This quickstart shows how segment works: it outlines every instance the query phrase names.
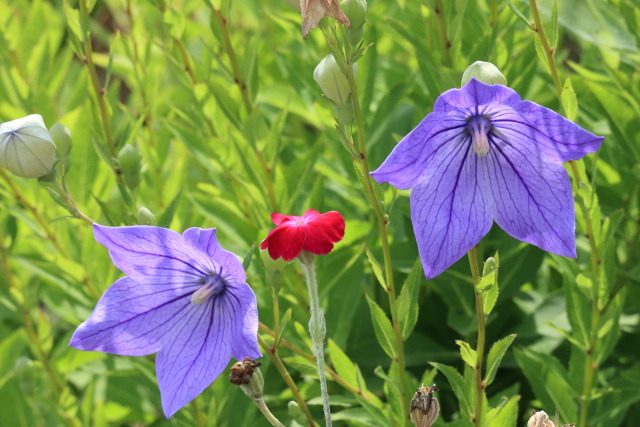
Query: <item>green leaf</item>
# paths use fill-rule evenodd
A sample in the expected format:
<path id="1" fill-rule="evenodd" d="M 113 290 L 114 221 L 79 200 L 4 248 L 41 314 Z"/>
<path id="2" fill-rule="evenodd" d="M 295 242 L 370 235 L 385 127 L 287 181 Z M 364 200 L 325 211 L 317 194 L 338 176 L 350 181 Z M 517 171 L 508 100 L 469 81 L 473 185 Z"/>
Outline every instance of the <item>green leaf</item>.
<path id="1" fill-rule="evenodd" d="M 158 226 L 160 227 L 169 228 L 171 224 L 177 208 L 182 194 L 182 192 L 178 192 L 171 202 L 167 208 L 160 216 L 158 220 Z"/>
<path id="2" fill-rule="evenodd" d="M 405 340 L 410 336 L 414 328 L 418 318 L 418 313 L 419 309 L 418 298 L 420 280 L 422 276 L 422 264 L 418 258 L 414 264 L 403 286 L 395 305 L 396 307 L 396 316 L 400 323 L 402 335 Z"/>
<path id="3" fill-rule="evenodd" d="M 472 404 L 469 399 L 470 391 L 466 390 L 466 385 L 463 378 L 455 368 L 445 365 L 439 363 L 431 362 L 432 366 L 444 374 L 453 390 L 458 400 L 461 412 L 463 413 L 460 415 L 464 418 L 468 418 L 474 411 Z"/>
<path id="4" fill-rule="evenodd" d="M 517 422 L 518 408 L 518 403 L 520 399 L 520 396 L 512 396 L 512 397 L 499 405 L 498 407 L 490 409 L 482 420 L 482 427 L 492 427 L 496 426 L 505 427 L 515 427 Z"/>
<path id="5" fill-rule="evenodd" d="M 562 105 L 566 118 L 574 122 L 577 115 L 577 110 L 578 106 L 577 99 L 575 92 L 572 85 L 570 77 L 567 77 L 563 88 L 562 97 Z"/>
<path id="6" fill-rule="evenodd" d="M 80 22 L 80 15 L 78 10 L 70 6 L 67 0 L 65 0 L 63 4 L 64 13 L 66 17 L 67 23 L 71 31 L 79 42 L 83 42 L 83 33 L 82 28 Z"/>
<path id="7" fill-rule="evenodd" d="M 336 371 L 346 382 L 355 387 L 359 387 L 356 371 L 356 366 L 342 350 L 338 346 L 332 339 L 328 339 L 328 350 L 331 361 Z"/>
<path id="8" fill-rule="evenodd" d="M 244 270 L 246 271 L 249 267 L 251 263 L 254 253 L 256 245 L 256 244 L 257 243 L 253 242 L 243 259 L 242 265 Z"/>
<path id="9" fill-rule="evenodd" d="M 511 0 L 506 0 L 506 2 L 509 7 L 516 15 L 519 18 L 530 28 L 533 30 L 534 28 L 533 24 L 532 24 L 526 16 L 513 4 Z"/>
<path id="10" fill-rule="evenodd" d="M 517 334 L 512 334 L 495 342 L 488 353 L 486 371 L 484 380 L 487 386 L 491 384 L 494 379 L 500 364 L 507 350 L 514 340 Z"/>
<path id="11" fill-rule="evenodd" d="M 164 23 L 168 25 L 170 29 L 169 30 L 170 35 L 175 39 L 181 39 L 185 28 L 185 19 L 184 15 L 175 9 L 170 7 L 165 10 L 164 15 Z"/>
<path id="12" fill-rule="evenodd" d="M 493 257 L 491 257 L 486 260 L 483 268 L 483 275 L 480 280 L 478 288 L 482 294 L 484 312 L 487 317 L 494 308 L 497 301 L 499 292 L 498 281 L 499 257 L 498 251 Z"/>
<path id="13" fill-rule="evenodd" d="M 455 342 L 460 348 L 460 353 L 462 358 L 464 362 L 468 364 L 470 367 L 475 368 L 477 364 L 477 355 L 476 351 L 471 348 L 469 344 L 465 342 L 460 340 L 456 340 Z"/>
<path id="14" fill-rule="evenodd" d="M 397 355 L 397 352 L 393 329 L 391 322 L 385 313 L 379 305 L 365 294 L 369 306 L 375 334 L 379 343 L 385 352 L 390 358 L 395 359 Z"/>
<path id="15" fill-rule="evenodd" d="M 566 303 L 566 311 L 571 328 L 571 334 L 580 345 L 581 349 L 585 349 L 589 347 L 591 328 L 591 307 L 588 298 L 585 294 L 579 287 L 577 278 L 574 278 L 569 275 L 564 275 L 563 279 L 564 285 L 564 291 Z M 585 276 L 577 275 L 578 278 Z"/>
<path id="16" fill-rule="evenodd" d="M 366 247 L 366 252 L 369 263 L 375 276 L 383 289 L 387 292 L 387 288 L 385 278 L 383 273 L 382 268 L 370 250 Z"/>
<path id="17" fill-rule="evenodd" d="M 577 404 L 579 390 L 577 391 L 571 386 L 567 377 L 567 372 L 557 359 L 550 355 L 536 352 L 529 349 L 523 348 L 515 350 L 515 356 L 518 364 L 523 371 L 537 398 L 541 400 L 544 407 L 552 408 L 557 407 L 562 415 L 569 420 L 576 420 L 578 415 Z"/>
<path id="18" fill-rule="evenodd" d="M 347 138 L 341 126 L 336 123 L 335 128 L 338 134 L 339 139 L 341 143 L 345 149 L 354 160 L 360 157 L 360 155 L 354 146 Z"/>

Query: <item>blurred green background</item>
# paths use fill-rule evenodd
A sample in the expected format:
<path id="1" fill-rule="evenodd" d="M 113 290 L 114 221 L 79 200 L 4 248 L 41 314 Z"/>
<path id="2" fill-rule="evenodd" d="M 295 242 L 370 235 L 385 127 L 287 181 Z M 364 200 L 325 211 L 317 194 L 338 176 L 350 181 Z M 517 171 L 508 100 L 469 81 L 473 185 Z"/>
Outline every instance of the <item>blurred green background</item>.
<path id="1" fill-rule="evenodd" d="M 329 387 L 337 425 L 397 425 L 402 422 L 389 374 L 390 361 L 376 339 L 364 293 L 388 310 L 388 302 L 366 258 L 365 247 L 382 260 L 374 213 L 362 193 L 351 159 L 339 143 L 330 105 L 312 79 L 314 67 L 330 51 L 320 29 L 312 30 L 306 41 L 301 38 L 299 12 L 282 0 L 198 1 L 90 0 L 89 46 L 83 45 L 82 16 L 75 1 L 0 0 L 0 123 L 37 112 L 49 126 L 62 122 L 73 134 L 72 166 L 67 175 L 70 192 L 81 210 L 102 225 L 138 224 L 137 211 L 143 205 L 155 215 L 158 225 L 181 231 L 189 227 L 217 228 L 221 245 L 242 257 L 253 251 L 248 281 L 257 295 L 261 322 L 274 328 L 272 293 L 256 246 L 268 234 L 271 212 L 300 215 L 308 208 L 340 211 L 347 220 L 346 235 L 331 255 L 318 258 L 321 299 L 327 316 L 328 363 L 352 388 L 367 390 L 365 399 L 330 378 Z M 36 181 L 4 175 L 0 184 L 0 427 L 51 426 L 186 425 L 227 426 L 267 425 L 253 404 L 222 375 L 208 390 L 168 421 L 162 415 L 152 357 L 134 358 L 79 351 L 67 346 L 74 329 L 89 315 L 100 294 L 122 274 L 110 262 L 107 251 L 94 241 L 90 226 L 69 216 Z M 577 98 L 576 123 L 606 138 L 599 153 L 587 157 L 581 172 L 590 180 L 585 195 L 593 222 L 603 220 L 600 250 L 612 309 L 606 312 L 598 337 L 602 344 L 589 426 L 640 426 L 640 198 L 640 3 L 636 0 L 560 0 L 554 25 L 553 1 L 540 1 L 543 22 L 555 46 L 563 85 L 568 78 Z M 521 97 L 562 112 L 548 69 L 527 21 L 532 20 L 528 1 L 447 0 L 439 20 L 435 0 L 370 0 L 363 40 L 372 45 L 358 64 L 357 79 L 370 166 L 377 167 L 400 139 L 428 114 L 440 92 L 459 86 L 463 70 L 476 59 L 495 63 Z M 557 406 L 568 422 L 576 420 L 585 360 L 570 342 L 577 334 L 576 304 L 588 302 L 580 290 L 591 255 L 585 230 L 585 214 L 577 207 L 578 261 L 554 256 L 515 240 L 495 226 L 478 248 L 482 260 L 500 251 L 500 299 L 488 323 L 488 344 L 515 332 L 516 338 L 487 394 L 492 405 L 519 394 L 517 425 L 524 425 L 533 408 L 553 413 Z M 411 389 L 434 380 L 440 389 L 441 417 L 436 425 L 465 425 L 451 384 L 429 361 L 464 369 L 455 340 L 475 341 L 475 312 L 468 264 L 465 258 L 433 281 L 420 277 L 417 326 L 405 344 Z M 279 300 L 280 314 L 293 310 L 282 334 L 290 344 L 309 353 L 307 296 L 299 266 L 288 266 Z M 417 251 L 409 216 L 409 191 L 399 191 L 390 211 L 390 237 L 396 281 L 401 285 L 417 259 Z M 322 419 L 315 365 L 282 345 L 278 351 L 318 421 Z M 129 190 L 129 203 L 118 189 L 111 153 L 105 148 L 110 138 L 116 151 L 128 144 L 138 148 L 143 162 L 139 184 Z M 267 357 L 262 360 L 268 406 L 286 425 L 294 425 L 286 405 L 294 398 Z M 237 58 L 238 70 L 233 70 L 224 43 L 228 33 Z M 94 62 L 102 94 L 91 83 L 88 62 Z M 245 100 L 234 81 L 238 72 L 247 87 Z M 216 19 L 211 4 L 227 18 L 224 24 Z M 384 186 L 387 205 L 394 198 L 392 189 Z"/>

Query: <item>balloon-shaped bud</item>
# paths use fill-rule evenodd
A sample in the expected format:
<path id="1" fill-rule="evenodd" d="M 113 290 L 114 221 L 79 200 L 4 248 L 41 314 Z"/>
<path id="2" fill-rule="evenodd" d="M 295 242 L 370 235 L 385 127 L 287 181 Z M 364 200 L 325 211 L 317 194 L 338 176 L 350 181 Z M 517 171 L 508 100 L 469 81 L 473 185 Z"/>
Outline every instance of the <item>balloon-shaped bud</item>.
<path id="1" fill-rule="evenodd" d="M 155 215 L 147 208 L 143 206 L 141 206 L 138 210 L 137 216 L 138 224 L 155 226 L 157 221 Z"/>
<path id="2" fill-rule="evenodd" d="M 0 167 L 7 169 L 15 175 L 26 178 L 40 178 L 51 172 L 56 160 L 55 152 L 56 148 L 52 138 L 45 125 L 42 116 L 34 114 L 23 118 L 0 124 Z"/>
<path id="3" fill-rule="evenodd" d="M 497 84 L 502 85 L 507 85 L 507 80 L 497 67 L 492 63 L 480 61 L 476 61 L 467 68 L 464 72 L 462 78 L 461 86 L 463 86 L 473 78 L 481 82 L 489 85 L 493 85 Z"/>
<path id="4" fill-rule="evenodd" d="M 348 18 L 351 24 L 349 31 L 350 30 L 359 29 L 363 26 L 366 21 L 367 7 L 367 2 L 364 0 L 343 0 L 340 5 L 342 10 Z"/>
<path id="5" fill-rule="evenodd" d="M 118 162 L 126 184 L 130 189 L 134 189 L 138 186 L 140 179 L 140 175 L 142 160 L 140 153 L 137 147 L 127 144 L 120 151 L 118 157 Z"/>
<path id="6" fill-rule="evenodd" d="M 329 54 L 321 61 L 315 69 L 313 77 L 323 91 L 324 95 L 336 105 L 343 106 L 349 101 L 349 96 L 351 91 L 349 81 L 334 58 L 333 54 Z"/>
<path id="7" fill-rule="evenodd" d="M 72 147 L 72 137 L 69 129 L 65 126 L 59 123 L 55 123 L 49 130 L 51 136 L 55 144 L 56 148 L 57 157 L 60 162 L 65 164 L 67 168 L 70 166 L 70 155 Z"/>

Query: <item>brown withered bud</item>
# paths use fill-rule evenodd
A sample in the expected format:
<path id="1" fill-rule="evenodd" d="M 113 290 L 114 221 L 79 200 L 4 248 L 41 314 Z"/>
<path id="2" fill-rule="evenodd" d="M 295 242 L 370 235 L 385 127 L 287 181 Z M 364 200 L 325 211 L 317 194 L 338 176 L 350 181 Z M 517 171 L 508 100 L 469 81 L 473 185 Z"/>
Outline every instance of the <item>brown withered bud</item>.
<path id="1" fill-rule="evenodd" d="M 542 411 L 537 411 L 533 410 L 533 413 L 529 420 L 528 419 L 527 427 L 555 427 L 555 424 L 550 419 L 546 412 Z"/>
<path id="2" fill-rule="evenodd" d="M 340 8 L 339 0 L 300 0 L 301 15 L 303 19 L 302 28 L 303 39 L 305 39 L 310 30 L 317 27 L 320 21 L 325 15 L 334 18 L 348 27 L 350 26 L 349 20 Z"/>
<path id="3" fill-rule="evenodd" d="M 549 416 L 543 411 L 539 411 L 533 410 L 532 415 L 528 421 L 527 427 L 556 427 L 556 424 L 550 420 Z M 575 427 L 576 425 L 574 422 L 569 424 L 558 424 L 558 427 Z M 558 419 L 558 412 L 556 408 L 556 423 Z"/>
<path id="4" fill-rule="evenodd" d="M 417 389 L 411 401 L 409 417 L 416 427 L 430 427 L 436 420 L 438 418 L 440 409 L 438 400 L 434 397 L 433 393 L 439 390 L 435 383 L 430 387 L 426 387 L 423 385 Z"/>
<path id="5" fill-rule="evenodd" d="M 261 365 L 261 363 L 253 361 L 248 356 L 244 360 L 236 363 L 230 368 L 231 372 L 229 379 L 231 383 L 239 386 L 242 385 L 247 385 L 250 381 L 255 369 Z"/>

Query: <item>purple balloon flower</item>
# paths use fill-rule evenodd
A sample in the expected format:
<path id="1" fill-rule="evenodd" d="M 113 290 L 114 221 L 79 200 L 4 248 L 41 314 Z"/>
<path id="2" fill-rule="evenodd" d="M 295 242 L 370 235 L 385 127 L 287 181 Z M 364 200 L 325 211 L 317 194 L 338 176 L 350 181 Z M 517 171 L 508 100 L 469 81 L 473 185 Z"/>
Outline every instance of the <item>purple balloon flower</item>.
<path id="1" fill-rule="evenodd" d="M 598 149 L 603 138 L 590 133 L 551 110 L 531 102 L 522 100 L 514 90 L 500 85 L 487 85 L 473 79 L 460 89 L 451 89 L 437 98 L 433 111 L 417 127 L 401 140 L 379 169 L 371 173 L 377 182 L 390 184 L 400 189 L 411 189 L 411 217 L 426 278 L 433 278 L 445 270 L 472 248 L 487 234 L 494 221 L 512 237 L 535 245 L 547 251 L 570 257 L 576 257 L 574 205 L 569 177 L 561 162 L 578 159 Z"/>
<path id="2" fill-rule="evenodd" d="M 261 357 L 257 343 L 258 318 L 255 295 L 246 282 L 246 275 L 242 265 L 235 255 L 223 249 L 217 241 L 215 229 L 190 228 L 181 235 L 171 230 L 151 226 L 109 227 L 94 225 L 94 234 L 97 241 L 108 248 L 113 263 L 127 275 L 114 283 L 101 298 L 90 317 L 76 329 L 69 345 L 81 350 L 101 351 L 125 356 L 142 356 L 157 353 L 156 370 L 164 412 L 167 419 L 208 387 L 225 368 L 231 355 L 238 360 Z"/>

